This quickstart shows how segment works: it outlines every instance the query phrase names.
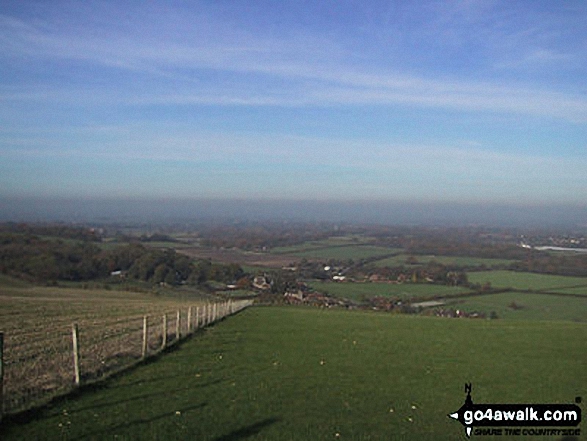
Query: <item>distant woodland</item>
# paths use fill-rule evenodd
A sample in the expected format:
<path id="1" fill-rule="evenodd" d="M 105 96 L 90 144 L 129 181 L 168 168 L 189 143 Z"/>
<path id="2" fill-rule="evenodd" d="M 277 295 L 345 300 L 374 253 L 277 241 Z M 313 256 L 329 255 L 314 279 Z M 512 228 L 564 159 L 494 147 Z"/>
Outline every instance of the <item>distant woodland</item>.
<path id="1" fill-rule="evenodd" d="M 110 277 L 124 277 L 147 282 L 175 285 L 183 283 L 200 284 L 210 280 L 229 283 L 242 277 L 243 272 L 239 265 L 229 265 L 213 264 L 207 260 L 193 260 L 170 249 L 162 250 L 148 248 L 138 242 L 119 246 L 109 250 L 103 250 L 97 243 L 97 238 L 93 232 L 79 228 L 51 227 L 27 227 L 9 225 L 0 229 L 0 272 L 9 275 L 34 281 L 85 281 Z"/>
<path id="2" fill-rule="evenodd" d="M 227 284 L 235 284 L 240 280 L 243 287 L 246 274 L 238 264 L 217 264 L 204 259 L 193 259 L 170 248 L 160 249 L 146 246 L 147 242 L 165 241 L 171 243 L 175 241 L 173 234 L 163 233 L 128 235 L 115 247 L 102 247 L 102 236 L 95 229 L 62 225 L 31 225 L 11 223 L 0 225 L 0 273 L 35 281 L 85 281 L 116 277 L 170 285 L 188 284 L 195 285 L 216 281 Z M 451 228 L 441 229 L 373 226 L 369 227 L 347 226 L 340 227 L 327 224 L 255 224 L 251 225 L 206 225 L 190 233 L 199 240 L 201 246 L 213 248 L 235 248 L 265 253 L 275 247 L 321 240 L 338 235 L 349 237 L 356 235 L 369 238 L 371 245 L 402 249 L 405 254 L 413 256 L 423 255 L 456 256 L 508 259 L 512 262 L 506 269 L 518 271 L 575 276 L 587 276 L 587 254 L 552 253 L 523 248 L 517 244 L 517 234 L 505 231 L 486 231 L 478 229 Z M 447 267 L 437 263 L 431 263 L 409 275 L 416 280 L 431 279 L 436 283 L 467 285 L 466 271 L 484 268 Z M 340 265 L 358 273 L 377 273 L 388 278 L 399 277 L 404 272 L 402 267 L 373 267 L 369 259 L 361 259 L 355 262 L 329 261 L 330 265 Z M 298 275 L 320 278 L 321 268 L 314 262 L 300 261 Z M 276 270 L 272 277 L 277 287 L 282 279 L 290 285 L 289 276 Z"/>

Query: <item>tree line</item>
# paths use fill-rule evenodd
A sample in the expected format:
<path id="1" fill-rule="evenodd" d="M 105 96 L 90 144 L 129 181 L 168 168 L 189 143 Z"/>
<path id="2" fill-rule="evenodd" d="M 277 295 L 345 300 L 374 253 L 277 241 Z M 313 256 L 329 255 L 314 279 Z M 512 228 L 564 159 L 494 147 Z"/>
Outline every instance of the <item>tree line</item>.
<path id="1" fill-rule="evenodd" d="M 2 231 L 0 235 L 0 272 L 9 275 L 33 281 L 86 281 L 111 277 L 114 272 L 117 277 L 123 276 L 132 279 L 154 283 L 165 283 L 170 285 L 187 284 L 202 284 L 210 280 L 226 283 L 231 283 L 243 277 L 245 273 L 240 266 L 235 264 L 215 264 L 207 260 L 193 260 L 172 250 L 159 250 L 146 247 L 139 243 L 133 243 L 108 250 L 104 250 L 92 241 L 78 240 L 45 239 L 33 234 Z"/>

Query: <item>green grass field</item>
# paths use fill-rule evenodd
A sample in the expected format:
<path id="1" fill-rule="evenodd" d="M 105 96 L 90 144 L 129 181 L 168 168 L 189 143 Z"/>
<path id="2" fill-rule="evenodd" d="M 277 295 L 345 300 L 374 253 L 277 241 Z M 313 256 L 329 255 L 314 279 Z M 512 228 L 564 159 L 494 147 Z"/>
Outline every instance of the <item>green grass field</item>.
<path id="1" fill-rule="evenodd" d="M 483 272 L 472 272 L 468 273 L 468 278 L 470 282 L 483 284 L 487 282 L 491 283 L 492 287 L 499 288 L 501 287 L 505 288 L 524 289 L 557 291 L 568 288 L 583 287 L 582 289 L 587 288 L 587 277 L 572 277 L 553 275 L 506 271 L 487 271 Z"/>
<path id="2" fill-rule="evenodd" d="M 385 297 L 391 297 L 396 296 L 406 300 L 413 299 L 425 299 L 439 296 L 466 293 L 471 291 L 461 287 L 454 287 L 431 284 L 419 284 L 405 283 L 401 284 L 381 283 L 355 283 L 313 282 L 308 284 L 314 289 L 320 292 L 324 292 L 336 297 L 359 301 L 365 298 L 370 298 L 378 296 Z"/>
<path id="3" fill-rule="evenodd" d="M 30 421 L 3 425 L 0 437 L 3 441 L 29 439 L 60 440 L 271 440 L 425 440 L 466 439 L 461 424 L 448 418 L 447 414 L 458 409 L 464 402 L 463 383 L 472 381 L 474 402 L 483 403 L 570 403 L 578 396 L 587 396 L 587 359 L 585 355 L 587 328 L 584 324 L 558 322 L 438 319 L 373 313 L 293 308 L 259 308 L 247 310 L 197 335 L 166 355 L 78 396 L 63 400 L 41 411 Z M 554 439 L 503 436 L 499 439 Z"/>
<path id="4" fill-rule="evenodd" d="M 527 320 L 567 320 L 587 323 L 587 296 L 583 298 L 551 295 L 510 292 L 471 297 L 450 301 L 451 306 L 466 311 L 486 312 L 488 314 L 492 311 L 496 312 L 499 318 Z M 510 308 L 513 301 L 520 309 Z"/>
<path id="5" fill-rule="evenodd" d="M 375 262 L 375 265 L 382 267 L 386 266 L 393 267 L 403 266 L 408 267 L 415 267 L 426 264 L 433 261 L 450 267 L 476 267 L 484 265 L 489 268 L 509 266 L 514 260 L 498 259 L 476 258 L 472 257 L 445 256 L 418 255 L 412 256 L 417 260 L 418 264 L 409 264 L 407 261 L 411 256 L 407 254 L 398 254 L 398 255 Z"/>
<path id="6" fill-rule="evenodd" d="M 587 285 L 585 285 L 585 286 L 573 288 L 562 288 L 564 289 L 558 288 L 557 287 L 556 292 L 566 294 L 578 295 L 587 297 Z"/>

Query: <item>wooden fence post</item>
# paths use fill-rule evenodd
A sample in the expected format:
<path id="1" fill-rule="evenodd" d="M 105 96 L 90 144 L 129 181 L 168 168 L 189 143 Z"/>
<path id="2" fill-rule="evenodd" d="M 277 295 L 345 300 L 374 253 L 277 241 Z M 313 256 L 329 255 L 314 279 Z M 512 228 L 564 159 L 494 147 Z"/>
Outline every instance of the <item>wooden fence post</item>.
<path id="1" fill-rule="evenodd" d="M 181 326 L 180 318 L 181 318 L 180 314 L 180 310 L 177 311 L 176 324 L 176 340 L 177 342 L 180 338 Z"/>
<path id="2" fill-rule="evenodd" d="M 196 307 L 195 328 L 196 330 L 199 329 L 200 323 L 199 325 L 200 310 L 200 306 Z"/>
<path id="3" fill-rule="evenodd" d="M 192 329 L 192 306 L 189 306 L 187 316 L 187 333 L 190 334 Z"/>
<path id="4" fill-rule="evenodd" d="M 78 330 L 78 325 L 74 323 L 72 326 L 72 332 L 73 354 L 74 367 L 75 381 L 75 385 L 78 386 L 80 385 L 80 376 L 79 353 Z"/>
<path id="5" fill-rule="evenodd" d="M 4 333 L 0 331 L 0 422 L 2 421 L 4 406 L 3 392 L 4 374 L 4 362 L 3 364 L 4 359 L 3 355 L 4 337 Z"/>
<path id="6" fill-rule="evenodd" d="M 162 340 L 162 344 L 161 349 L 165 349 L 167 341 L 167 318 L 165 313 L 163 316 L 163 321 Z"/>
<path id="7" fill-rule="evenodd" d="M 144 315 L 143 320 L 143 331 L 142 352 L 142 356 L 143 360 L 147 355 L 148 345 L 148 317 Z"/>

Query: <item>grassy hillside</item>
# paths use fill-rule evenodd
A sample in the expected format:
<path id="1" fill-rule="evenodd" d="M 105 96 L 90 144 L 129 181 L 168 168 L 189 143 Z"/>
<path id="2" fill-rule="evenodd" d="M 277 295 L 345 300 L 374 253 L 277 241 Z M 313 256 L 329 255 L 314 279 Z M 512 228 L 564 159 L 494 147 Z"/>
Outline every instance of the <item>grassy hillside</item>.
<path id="1" fill-rule="evenodd" d="M 145 439 L 168 440 L 390 440 L 465 439 L 462 426 L 446 416 L 464 403 L 463 383 L 473 382 L 473 399 L 478 403 L 555 402 L 572 402 L 576 396 L 587 396 L 587 361 L 585 357 L 586 325 L 558 322 L 457 320 L 399 316 L 372 313 L 292 308 L 252 308 L 198 335 L 167 355 L 107 383 L 103 387 L 60 402 L 36 415 L 32 422 L 6 425 L 0 434 L 2 440 L 40 439 L 57 440 Z"/>

